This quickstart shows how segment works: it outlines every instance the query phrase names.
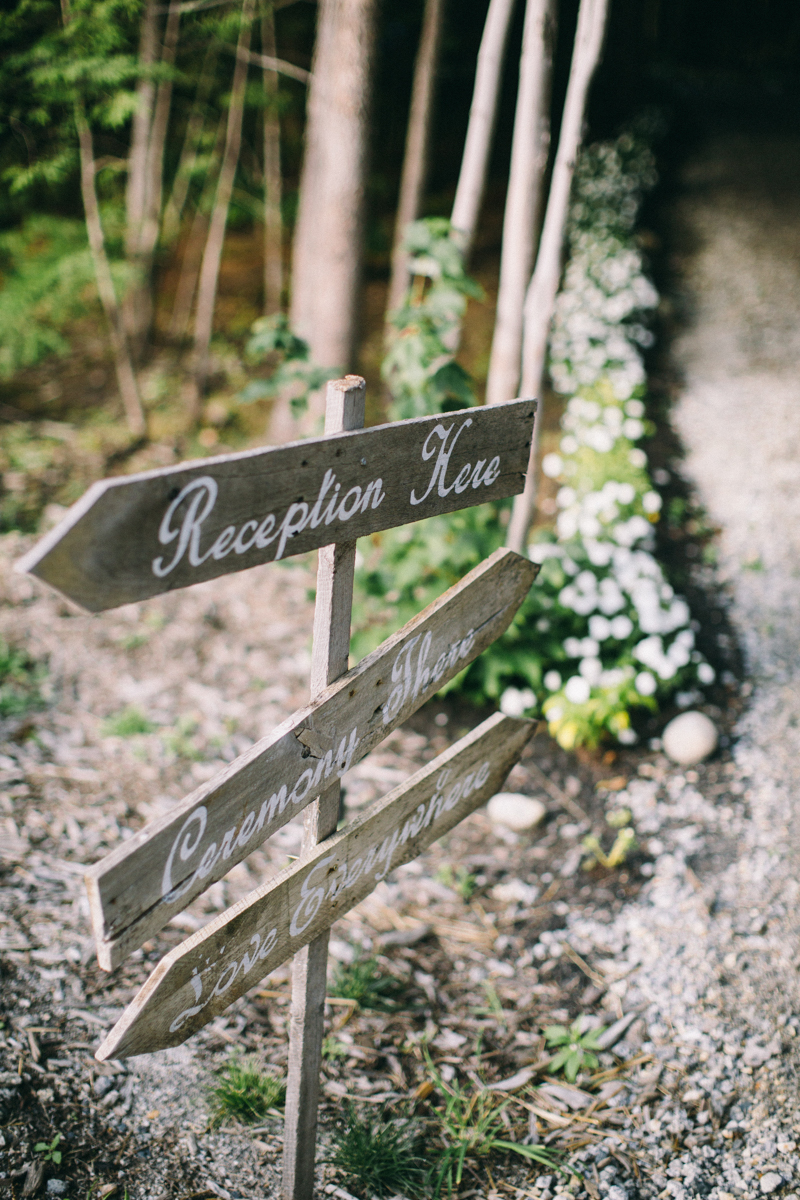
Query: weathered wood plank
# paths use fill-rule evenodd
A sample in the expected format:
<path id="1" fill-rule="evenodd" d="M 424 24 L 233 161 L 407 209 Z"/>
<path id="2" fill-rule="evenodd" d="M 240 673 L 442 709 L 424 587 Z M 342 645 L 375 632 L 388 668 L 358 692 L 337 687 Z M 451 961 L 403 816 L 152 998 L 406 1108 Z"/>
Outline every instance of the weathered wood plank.
<path id="1" fill-rule="evenodd" d="M 309 857 L 289 866 L 275 880 L 257 889 L 166 955 L 97 1050 L 97 1059 L 124 1058 L 180 1044 L 354 906 L 396 867 L 410 861 L 495 793 L 532 734 L 536 723 L 495 714 L 337 834 L 327 840 Z"/>
<path id="2" fill-rule="evenodd" d="M 499 405 L 422 418 L 275 447 L 201 460 L 95 483 L 57 526 L 17 564 L 17 569 L 36 575 L 88 610 L 100 611 L 333 543 L 519 493 L 525 482 L 536 402 L 519 400 Z"/>
<path id="3" fill-rule="evenodd" d="M 215 881 L 219 879 L 321 793 L 327 781 L 337 780 L 505 631 L 531 586 L 538 566 L 508 550 L 499 549 L 305 708 L 297 711 L 272 733 L 179 803 L 168 814 L 148 824 L 87 871 L 86 879 L 100 967 L 109 971 Z"/>
<path id="4" fill-rule="evenodd" d="M 284 1131 L 282 1193 L 285 1200 L 312 1200 L 314 1176 L 314 1157 L 307 1148 L 316 1144 L 329 932 L 327 928 L 295 955 L 292 966 L 292 992 Z M 348 670 L 356 542 L 347 542 L 321 548 L 319 553 L 310 686 L 312 699 Z M 360 389 L 344 390 L 347 380 L 330 384 L 327 389 L 325 432 L 331 434 L 363 426 L 365 411 L 365 383 L 359 378 Z M 341 783 L 337 779 L 305 812 L 301 859 L 310 855 L 317 845 L 336 832 L 341 796 Z"/>

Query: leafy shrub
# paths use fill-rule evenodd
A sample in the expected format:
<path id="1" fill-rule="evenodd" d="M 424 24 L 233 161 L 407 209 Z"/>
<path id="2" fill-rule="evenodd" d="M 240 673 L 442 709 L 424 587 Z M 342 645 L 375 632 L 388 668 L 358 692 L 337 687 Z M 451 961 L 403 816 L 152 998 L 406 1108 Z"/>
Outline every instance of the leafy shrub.
<path id="1" fill-rule="evenodd" d="M 393 397 L 392 419 L 402 419 L 471 406 L 476 402 L 470 375 L 454 360 L 453 348 L 468 297 L 481 298 L 482 290 L 465 272 L 462 255 L 450 235 L 450 222 L 442 218 L 427 218 L 410 223 L 406 230 L 405 245 L 414 282 L 402 305 L 390 315 L 391 334 L 389 348 L 382 367 L 382 376 Z"/>
<path id="2" fill-rule="evenodd" d="M 651 710 L 677 693 L 678 704 L 694 703 L 715 674 L 695 648 L 695 633 L 686 601 L 675 595 L 653 553 L 653 525 L 658 521 L 662 500 L 649 481 L 646 453 L 638 443 L 652 430 L 645 419 L 645 373 L 641 350 L 653 341 L 644 319 L 659 297 L 647 277 L 633 230 L 642 196 L 655 180 L 655 160 L 644 135 L 628 131 L 615 140 L 585 149 L 576 172 L 567 233 L 570 255 L 556 307 L 550 344 L 550 372 L 555 388 L 568 396 L 559 452 L 544 456 L 543 473 L 562 482 L 558 497 L 560 512 L 554 530 L 543 532 L 529 553 L 541 566 L 540 574 L 506 634 L 449 685 L 478 701 L 497 700 L 508 715 L 542 712 L 562 747 L 595 746 L 608 735 L 625 744 L 636 741 L 630 714 L 635 709 Z M 360 657 L 499 546 L 504 540 L 505 507 L 487 505 L 362 540 L 354 653 Z M 395 397 L 417 389 L 415 412 L 436 410 L 436 394 L 425 390 L 415 372 L 395 357 L 391 381 Z M 405 400 L 398 415 L 411 415 Z"/>
<path id="3" fill-rule="evenodd" d="M 50 354 L 65 354 L 70 347 L 62 331 L 68 322 L 83 313 L 96 298 L 93 271 L 83 223 L 79 221 L 37 214 L 27 219 L 21 227 L 0 234 L 0 377 L 7 378 L 19 370 L 37 363 Z"/>
<path id="4" fill-rule="evenodd" d="M 306 411 L 310 394 L 337 375 L 338 371 L 316 366 L 311 362 L 308 344 L 292 332 L 286 315 L 281 313 L 272 316 L 260 318 L 252 325 L 251 336 L 246 345 L 245 354 L 252 362 L 264 364 L 270 371 L 269 377 L 253 379 L 238 397 L 240 403 L 248 404 L 263 399 L 273 399 L 285 393 L 290 393 L 289 405 L 294 416 L 299 417 Z"/>

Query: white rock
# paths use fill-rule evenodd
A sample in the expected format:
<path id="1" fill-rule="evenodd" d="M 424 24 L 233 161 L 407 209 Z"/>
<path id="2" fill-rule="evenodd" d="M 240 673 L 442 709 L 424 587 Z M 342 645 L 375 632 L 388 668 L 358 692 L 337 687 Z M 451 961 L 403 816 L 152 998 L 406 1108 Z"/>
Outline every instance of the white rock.
<path id="1" fill-rule="evenodd" d="M 783 1181 L 782 1176 L 776 1172 L 770 1171 L 761 1176 L 759 1183 L 762 1194 L 768 1194 L 773 1192 L 782 1185 Z"/>
<path id="2" fill-rule="evenodd" d="M 492 823 L 504 826 L 516 832 L 521 832 L 532 829 L 542 821 L 546 813 L 545 805 L 540 801 L 520 793 L 498 793 L 489 800 L 487 808 L 489 818 Z"/>
<path id="3" fill-rule="evenodd" d="M 695 711 L 688 711 L 675 718 L 665 727 L 662 737 L 664 751 L 672 760 L 681 765 L 692 765 L 702 761 L 716 750 L 718 735 L 714 724 L 705 714 Z"/>

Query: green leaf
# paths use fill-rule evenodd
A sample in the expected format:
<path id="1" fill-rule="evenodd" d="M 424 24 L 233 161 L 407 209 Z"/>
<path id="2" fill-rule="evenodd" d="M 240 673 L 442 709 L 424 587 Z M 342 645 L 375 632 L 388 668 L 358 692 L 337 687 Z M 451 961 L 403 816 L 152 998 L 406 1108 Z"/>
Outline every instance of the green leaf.
<path id="1" fill-rule="evenodd" d="M 545 1027 L 544 1034 L 545 1038 L 548 1045 L 560 1045 L 570 1040 L 570 1032 L 566 1027 L 559 1025 Z"/>

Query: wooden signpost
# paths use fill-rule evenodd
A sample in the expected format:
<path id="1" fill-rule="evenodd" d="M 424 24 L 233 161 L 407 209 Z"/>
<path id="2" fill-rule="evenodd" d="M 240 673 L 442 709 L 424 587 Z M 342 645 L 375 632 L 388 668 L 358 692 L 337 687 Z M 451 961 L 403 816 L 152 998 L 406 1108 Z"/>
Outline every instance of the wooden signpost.
<path id="1" fill-rule="evenodd" d="M 96 1052 L 101 1062 L 178 1045 L 294 954 L 284 1151 L 284 1200 L 312 1200 L 329 927 L 397 866 L 409 861 L 496 792 L 534 730 L 534 723 L 496 714 L 337 834 L 341 776 L 505 631 L 535 578 L 536 566 L 510 551 L 500 549 L 349 672 L 348 663 L 356 537 L 523 491 L 536 402 L 522 401 L 364 429 L 364 380 L 352 375 L 328 385 L 325 437 L 96 483 L 51 533 L 17 564 L 93 612 L 320 547 L 309 704 L 204 785 L 88 870 L 87 883 L 100 966 L 109 970 L 303 808 L 304 830 L 301 858 L 166 955 Z"/>

